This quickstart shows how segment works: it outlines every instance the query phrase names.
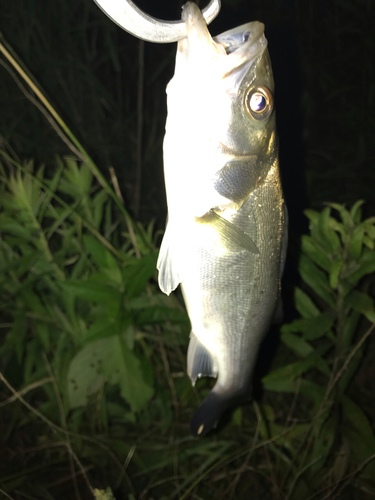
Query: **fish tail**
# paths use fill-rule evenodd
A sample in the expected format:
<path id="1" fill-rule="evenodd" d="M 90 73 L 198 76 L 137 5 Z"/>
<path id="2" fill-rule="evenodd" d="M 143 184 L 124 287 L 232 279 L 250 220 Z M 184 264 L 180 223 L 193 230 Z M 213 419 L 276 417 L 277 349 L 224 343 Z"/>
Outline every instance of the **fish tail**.
<path id="1" fill-rule="evenodd" d="M 195 436 L 203 436 L 215 428 L 222 415 L 229 409 L 240 402 L 248 399 L 248 397 L 236 395 L 215 391 L 216 385 L 210 393 L 209 393 L 195 413 L 190 424 L 190 431 Z"/>

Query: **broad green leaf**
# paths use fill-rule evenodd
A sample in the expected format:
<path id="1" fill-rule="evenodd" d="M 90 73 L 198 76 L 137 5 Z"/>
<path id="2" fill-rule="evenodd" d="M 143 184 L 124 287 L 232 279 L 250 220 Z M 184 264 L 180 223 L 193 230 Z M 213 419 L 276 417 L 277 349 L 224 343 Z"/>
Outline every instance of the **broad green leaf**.
<path id="1" fill-rule="evenodd" d="M 127 401 L 134 411 L 139 411 L 144 407 L 152 395 L 153 391 L 150 385 L 145 383 L 139 361 L 136 356 L 128 349 L 122 336 L 115 336 L 109 338 L 96 340 L 89 343 L 75 356 L 70 365 L 67 379 L 69 400 L 71 408 L 85 405 L 90 395 L 98 391 L 101 386 L 106 382 L 119 385 L 122 397 Z"/>
<path id="2" fill-rule="evenodd" d="M 374 223 L 369 223 L 367 218 L 362 224 L 363 228 L 364 227 L 367 234 L 370 239 L 371 237 L 371 240 L 375 240 L 375 230 Z"/>
<path id="3" fill-rule="evenodd" d="M 362 215 L 362 211 L 361 208 L 364 203 L 364 200 L 357 200 L 359 201 L 355 202 L 350 211 L 350 215 L 352 219 L 355 224 L 359 224 L 361 220 Z"/>
<path id="4" fill-rule="evenodd" d="M 157 252 L 153 251 L 146 255 L 140 259 L 133 259 L 131 263 L 122 272 L 123 278 L 125 285 L 125 293 L 128 298 L 133 298 L 145 290 L 149 280 L 155 275 L 157 256 Z"/>
<path id="5" fill-rule="evenodd" d="M 277 369 L 265 376 L 262 380 L 265 389 L 279 391 L 285 391 L 285 388 L 290 387 L 291 382 L 304 373 L 317 366 L 317 364 L 323 367 L 325 363 L 321 356 L 323 354 L 328 350 L 329 346 L 327 347 L 317 349 L 301 361 L 295 362 Z M 328 371 L 323 368 L 329 375 L 329 369 Z"/>
<path id="6" fill-rule="evenodd" d="M 343 264 L 342 260 L 337 260 L 333 262 L 329 275 L 329 282 L 332 289 L 336 289 L 338 284 L 339 276 Z"/>
<path id="7" fill-rule="evenodd" d="M 342 220 L 346 226 L 351 227 L 353 226 L 353 222 L 352 218 L 350 214 L 345 208 L 344 206 L 336 203 L 328 203 L 327 205 L 333 208 L 339 212 Z"/>
<path id="8" fill-rule="evenodd" d="M 106 191 L 103 189 L 104 190 L 100 190 L 98 194 L 94 197 L 93 202 L 94 220 L 94 224 L 97 229 L 99 229 L 103 218 L 104 212 L 104 204 L 108 201 L 109 197 Z"/>
<path id="9" fill-rule="evenodd" d="M 350 294 L 346 296 L 345 300 L 348 305 L 358 312 L 362 314 L 371 322 L 375 322 L 375 317 L 374 302 L 372 298 L 368 294 L 354 290 Z"/>
<path id="10" fill-rule="evenodd" d="M 351 238 L 349 244 L 349 253 L 354 259 L 358 259 L 360 257 L 362 249 L 363 242 L 363 238 L 365 233 L 365 230 L 363 226 L 357 226 L 354 230 Z"/>
<path id="11" fill-rule="evenodd" d="M 370 250 L 374 250 L 375 246 L 374 241 L 373 239 L 365 235 L 363 237 L 363 244 L 367 246 Z"/>
<path id="12" fill-rule="evenodd" d="M 358 266 L 352 272 L 347 275 L 347 279 L 351 284 L 356 285 L 361 278 L 366 275 L 375 272 L 375 252 L 370 250 L 365 249 L 365 252 L 363 252 L 363 255 L 359 262 Z"/>
<path id="13" fill-rule="evenodd" d="M 317 226 L 319 222 L 319 212 L 318 212 L 314 210 L 308 209 L 304 211 L 304 213 L 310 220 L 315 226 Z"/>
<path id="14" fill-rule="evenodd" d="M 281 335 L 281 339 L 286 346 L 291 350 L 301 357 L 305 357 L 313 352 L 314 348 L 307 342 L 296 335 L 289 333 L 284 333 Z"/>
<path id="15" fill-rule="evenodd" d="M 335 314 L 327 312 L 326 313 L 322 313 L 317 316 L 309 321 L 305 329 L 302 330 L 303 334 L 303 338 L 307 340 L 314 340 L 319 338 L 326 334 L 330 330 L 334 323 L 335 319 Z"/>
<path id="16" fill-rule="evenodd" d="M 27 241 L 31 242 L 35 242 L 35 234 L 31 226 L 24 226 L 15 221 L 14 219 L 6 217 L 2 217 L 0 220 L 0 232 L 2 231 L 6 233 L 9 233 L 15 236 L 17 236 Z"/>
<path id="17" fill-rule="evenodd" d="M 265 389 L 277 392 L 296 393 L 300 394 L 310 399 L 314 404 L 314 408 L 318 408 L 322 401 L 326 392 L 326 388 L 302 378 L 299 378 L 295 380 L 289 379 L 285 379 L 278 384 L 274 377 L 268 383 L 267 379 L 268 375 L 262 379 L 262 383 Z"/>
<path id="18" fill-rule="evenodd" d="M 300 257 L 298 269 L 302 278 L 313 290 L 319 297 L 321 297 L 333 310 L 335 307 L 334 293 L 330 287 L 328 279 L 325 273 L 316 266 L 309 258 L 302 254 Z"/>
<path id="19" fill-rule="evenodd" d="M 60 285 L 70 293 L 77 297 L 98 302 L 121 301 L 122 295 L 117 289 L 112 286 L 101 283 L 92 276 L 90 278 L 84 281 L 78 280 L 67 280 Z"/>
<path id="20" fill-rule="evenodd" d="M 331 267 L 331 263 L 329 258 L 319 243 L 310 236 L 304 234 L 301 239 L 301 248 L 304 253 L 314 262 L 326 271 L 330 271 Z"/>
<path id="21" fill-rule="evenodd" d="M 101 316 L 90 325 L 86 332 L 86 337 L 84 338 L 84 342 L 107 338 L 115 335 L 119 334 L 117 327 L 113 319 L 109 318 L 106 316 Z"/>
<path id="22" fill-rule="evenodd" d="M 310 323 L 311 319 L 305 318 L 300 318 L 295 320 L 288 324 L 283 324 L 280 329 L 281 333 L 300 333 L 306 330 L 308 327 Z"/>
<path id="23" fill-rule="evenodd" d="M 91 235 L 85 234 L 87 235 L 83 235 L 83 240 L 86 248 L 91 254 L 93 258 L 100 268 L 104 268 L 113 269 L 118 272 L 119 277 L 118 282 L 121 283 L 121 279 L 120 270 L 116 261 L 116 260 L 108 249 L 104 245 Z"/>
<path id="24" fill-rule="evenodd" d="M 295 302 L 295 306 L 297 310 L 303 318 L 312 318 L 320 314 L 320 312 L 308 295 L 304 292 L 298 287 L 295 287 L 294 298 Z"/>
<path id="25" fill-rule="evenodd" d="M 347 229 L 344 225 L 343 223 L 338 222 L 335 218 L 331 217 L 330 216 L 328 223 L 329 227 L 333 230 L 340 234 L 342 242 L 346 242 L 347 240 Z"/>

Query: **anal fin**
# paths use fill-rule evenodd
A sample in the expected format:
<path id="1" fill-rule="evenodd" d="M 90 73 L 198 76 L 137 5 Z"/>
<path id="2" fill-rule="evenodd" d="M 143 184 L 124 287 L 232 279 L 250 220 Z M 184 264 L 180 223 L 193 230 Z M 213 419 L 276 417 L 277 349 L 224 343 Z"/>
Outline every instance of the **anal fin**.
<path id="1" fill-rule="evenodd" d="M 211 354 L 207 349 L 192 332 L 190 338 L 187 356 L 187 371 L 193 385 L 195 385 L 196 379 L 207 376 L 212 377 L 217 377 L 217 368 L 214 360 Z"/>

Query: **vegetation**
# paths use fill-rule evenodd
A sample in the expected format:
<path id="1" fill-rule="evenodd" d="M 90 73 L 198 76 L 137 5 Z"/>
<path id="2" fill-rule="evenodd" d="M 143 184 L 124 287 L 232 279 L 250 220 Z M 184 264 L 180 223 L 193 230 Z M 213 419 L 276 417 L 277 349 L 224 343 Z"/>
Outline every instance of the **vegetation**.
<path id="1" fill-rule="evenodd" d="M 349 210 L 333 203 L 320 213 L 309 210 L 311 234 L 303 236 L 299 267 L 305 290 L 295 288 L 295 306 L 301 317 L 281 327 L 281 339 L 289 354 L 262 379 L 267 398 L 233 414 L 231 422 L 218 433 L 196 441 L 188 435 L 188 421 L 197 403 L 209 390 L 206 382 L 195 392 L 185 372 L 185 355 L 189 331 L 189 321 L 178 298 L 164 296 L 158 289 L 155 278 L 156 251 L 152 226 L 127 224 L 105 189 L 96 182 L 87 164 L 69 158 L 58 161 L 54 175 L 48 180 L 43 167 L 34 172 L 32 163 L 20 164 L 2 151 L 0 213 L 1 303 L 3 344 L 0 351 L 2 389 L 1 418 L 4 445 L 1 490 L 11 498 L 62 498 L 61 483 L 72 482 L 78 498 L 88 490 L 99 499 L 109 483 L 117 498 L 209 498 L 223 490 L 232 499 L 237 488 L 245 494 L 256 487 L 262 498 L 339 498 L 344 488 L 375 492 L 375 436 L 368 419 L 355 397 L 351 397 L 354 376 L 363 358 L 364 345 L 375 325 L 374 301 L 366 292 L 369 282 L 367 278 L 375 269 L 375 218 L 361 220 L 361 201 Z M 340 217 L 332 217 L 332 208 Z"/>
<path id="2" fill-rule="evenodd" d="M 143 98 L 143 136 L 133 132 L 140 113 L 132 96 L 137 95 L 138 78 L 118 42 L 118 30 L 103 17 L 99 23 L 93 3 L 58 1 L 52 7 L 32 0 L 9 5 L 4 31 L 10 33 L 12 12 L 25 12 L 16 45 L 57 103 L 55 108 L 4 40 L 0 40 L 3 67 L 0 157 L 0 498 L 31 499 L 171 500 L 176 499 L 365 500 L 375 496 L 375 457 L 373 367 L 375 217 L 364 217 L 362 200 L 346 205 L 331 203 L 314 210 L 333 190 L 327 167 L 342 155 L 349 160 L 336 163 L 348 183 L 353 177 L 353 164 L 360 165 L 370 180 L 374 172 L 368 168 L 372 117 L 368 107 L 348 100 L 354 86 L 363 97 L 372 65 L 363 63 L 361 76 L 337 91 L 333 83 L 334 63 L 318 72 L 304 66 L 304 103 L 309 193 L 314 209 L 305 211 L 310 232 L 290 245 L 298 266 L 298 286 L 293 286 L 294 317 L 281 326 L 278 351 L 262 381 L 264 393 L 251 404 L 234 410 L 213 434 L 194 440 L 187 431 L 191 415 L 210 389 L 210 381 L 202 380 L 193 389 L 186 374 L 186 353 L 190 327 L 180 294 L 167 297 L 158 290 L 155 267 L 159 240 L 158 222 L 149 222 L 161 199 L 156 193 L 162 170 L 153 160 L 161 142 L 163 115 L 159 110 L 159 95 L 173 57 L 166 51 L 147 79 Z M 349 139 L 342 150 L 329 136 L 325 142 L 320 141 L 318 123 L 323 107 L 314 105 L 314 92 L 324 97 L 324 116 L 329 117 L 328 105 L 345 106 L 357 120 L 340 119 L 347 135 L 359 144 L 357 159 L 349 157 Z M 356 9 L 348 0 L 335 7 L 336 20 L 345 20 L 330 38 L 330 47 L 339 51 L 353 19 L 368 23 L 370 3 L 359 2 Z M 334 24 L 308 1 L 299 7 L 299 22 L 308 14 L 312 25 L 322 20 L 320 33 Z M 143 192 L 150 194 L 140 213 L 147 223 L 135 222 L 128 212 L 136 213 L 137 202 L 129 195 L 142 179 Z M 351 61 L 362 51 L 368 59 L 374 45 L 364 31 L 352 40 Z M 98 168 L 56 109 L 64 109 L 69 122 L 101 166 L 124 163 L 123 171 Z M 49 34 L 40 27 L 43 20 L 65 15 L 70 6 L 69 23 L 56 23 Z M 322 51 L 315 51 L 314 34 L 307 30 L 300 36 L 308 38 L 309 57 L 321 65 Z M 142 67 L 142 46 L 133 40 L 138 69 Z M 51 65 L 48 40 L 60 55 Z M 20 99 L 19 85 L 23 93 L 38 109 Z M 122 66 L 131 77 L 125 90 Z M 12 148 L 23 158 L 36 157 L 35 161 L 21 160 Z M 49 120 L 45 128 L 39 111 Z M 159 180 L 149 174 L 159 169 Z M 141 166 L 145 175 L 133 174 Z M 97 57 L 105 49 L 108 57 Z M 7 113 L 6 102 L 14 109 Z"/>

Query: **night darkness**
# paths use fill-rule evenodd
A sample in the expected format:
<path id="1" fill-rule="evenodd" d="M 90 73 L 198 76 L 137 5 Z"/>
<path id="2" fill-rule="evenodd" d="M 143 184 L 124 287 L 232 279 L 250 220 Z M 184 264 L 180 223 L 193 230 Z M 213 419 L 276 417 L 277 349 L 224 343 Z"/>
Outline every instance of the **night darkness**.
<path id="1" fill-rule="evenodd" d="M 369 215 L 375 212 L 374 181 L 374 44 L 371 32 L 373 15 L 372 2 L 314 0 L 309 2 L 289 1 L 224 1 L 221 12 L 210 28 L 213 35 L 253 19 L 265 22 L 276 85 L 276 104 L 283 182 L 289 209 L 291 231 L 298 233 L 304 232 L 307 226 L 302 211 L 307 207 L 321 208 L 326 200 L 351 204 L 359 198 L 366 200 Z M 136 121 L 138 41 L 111 23 L 90 0 L 59 2 L 55 8 L 47 4 L 18 0 L 3 10 L 1 30 L 6 39 L 39 81 L 59 110 L 105 173 L 109 164 L 114 165 L 132 212 L 135 177 L 134 156 L 134 129 Z M 162 172 L 162 142 L 165 118 L 165 87 L 173 72 L 175 45 L 158 45 L 146 43 L 144 66 L 144 113 L 141 199 L 140 216 L 143 221 L 155 218 L 162 227 L 165 215 L 165 202 Z M 64 146 L 54 135 L 37 111 L 26 105 L 8 76 L 2 69 L 0 127 L 4 136 L 22 157 L 45 161 L 64 150 Z M 138 6 L 157 18 L 179 19 L 182 1 L 154 1 L 140 0 Z"/>

